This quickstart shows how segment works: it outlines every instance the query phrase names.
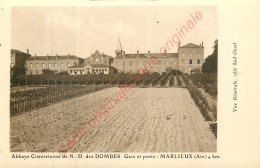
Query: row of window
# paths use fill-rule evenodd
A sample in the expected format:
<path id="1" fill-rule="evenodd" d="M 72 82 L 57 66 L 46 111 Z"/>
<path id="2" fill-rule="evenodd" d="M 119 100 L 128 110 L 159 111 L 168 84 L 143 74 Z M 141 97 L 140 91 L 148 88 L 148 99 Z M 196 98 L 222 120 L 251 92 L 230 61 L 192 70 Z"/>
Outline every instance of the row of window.
<path id="1" fill-rule="evenodd" d="M 69 67 L 73 65 L 76 65 L 76 62 L 75 62 L 71 65 L 72 64 L 68 62 L 67 65 L 67 67 Z M 58 65 L 59 64 L 55 63 L 54 62 L 53 67 L 58 67 Z M 45 66 L 45 63 L 42 63 L 41 66 L 43 68 L 45 68 L 46 64 Z M 40 66 L 39 63 L 36 63 L 35 66 L 37 68 Z M 53 66 L 52 65 L 51 63 L 48 63 L 48 66 L 49 68 Z M 33 68 L 33 63 L 30 63 L 30 68 Z M 64 67 L 64 64 L 62 63 L 60 63 L 60 67 Z"/>
<path id="2" fill-rule="evenodd" d="M 92 72 L 107 72 L 107 69 L 92 69 Z M 83 69 L 77 69 L 73 70 L 70 70 L 70 72 L 75 71 L 82 71 L 82 72 L 86 70 Z M 90 71 L 89 67 L 86 71 Z"/>
<path id="3" fill-rule="evenodd" d="M 167 65 L 171 65 L 171 62 L 167 61 L 166 64 Z M 161 65 L 161 61 L 159 61 L 158 60 L 157 65 Z M 129 66 L 132 66 L 133 64 L 133 62 L 129 62 Z M 136 66 L 140 65 L 139 64 L 139 61 L 136 61 Z M 124 62 L 122 62 L 122 65 L 124 66 L 127 64 Z M 177 61 L 174 61 L 174 65 L 177 65 Z M 147 64 L 146 63 L 146 61 L 143 61 L 143 65 Z M 118 66 L 118 62 L 115 62 L 115 65 Z M 163 65 L 163 64 L 162 63 L 162 65 Z"/>
<path id="4" fill-rule="evenodd" d="M 128 70 L 130 71 L 123 69 L 122 72 L 136 73 L 142 73 L 138 70 Z M 152 69 L 154 68 L 148 70 L 149 71 L 154 72 L 154 71 L 158 72 L 156 71 L 160 72 L 161 72 L 161 71 L 160 67 L 159 69 Z M 147 70 L 143 70 L 146 71 L 147 71 Z"/>
<path id="5" fill-rule="evenodd" d="M 189 54 L 189 56 L 194 56 L 192 55 L 196 52 L 190 51 Z M 182 56 L 185 56 L 185 52 L 182 52 Z M 200 51 L 199 52 L 198 50 L 197 55 L 200 55 Z"/>
<path id="6" fill-rule="evenodd" d="M 191 58 L 189 61 L 189 64 L 193 64 L 193 60 Z M 168 62 L 167 60 L 166 65 L 171 65 L 171 62 Z M 182 59 L 182 64 L 185 64 L 185 59 Z M 157 65 L 161 65 L 161 61 L 158 61 Z M 197 63 L 198 64 L 200 64 L 200 60 L 198 58 Z M 124 66 L 127 64 L 124 62 L 122 62 L 122 65 Z M 132 62 L 129 62 L 129 65 L 132 66 L 133 65 Z M 174 61 L 174 65 L 177 65 L 177 61 Z M 136 64 L 138 66 L 139 61 L 137 61 Z M 114 63 L 117 65 L 115 66 L 118 66 L 118 62 Z M 145 64 L 146 62 L 147 61 L 142 62 Z"/>
<path id="7" fill-rule="evenodd" d="M 189 64 L 193 64 L 193 60 L 191 58 L 189 61 Z M 185 60 L 183 58 L 182 60 L 182 64 L 185 64 Z M 200 64 L 200 60 L 198 58 L 197 63 L 198 64 Z"/>

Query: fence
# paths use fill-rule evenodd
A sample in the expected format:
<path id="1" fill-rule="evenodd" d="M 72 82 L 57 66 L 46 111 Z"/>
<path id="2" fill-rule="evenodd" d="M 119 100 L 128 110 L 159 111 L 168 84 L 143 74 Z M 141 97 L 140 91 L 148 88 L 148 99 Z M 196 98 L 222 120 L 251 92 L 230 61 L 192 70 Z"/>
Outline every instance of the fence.
<path id="1" fill-rule="evenodd" d="M 10 114 L 12 115 L 23 112 L 28 111 L 39 108 L 44 107 L 50 104 L 58 102 L 62 100 L 65 100 L 70 98 L 79 96 L 105 88 L 109 87 L 109 85 L 92 85 L 90 86 L 78 86 L 77 89 L 71 89 L 62 91 L 58 91 L 50 93 L 45 93 L 40 96 L 36 97 L 26 98 L 22 98 L 24 99 L 10 101 Z"/>

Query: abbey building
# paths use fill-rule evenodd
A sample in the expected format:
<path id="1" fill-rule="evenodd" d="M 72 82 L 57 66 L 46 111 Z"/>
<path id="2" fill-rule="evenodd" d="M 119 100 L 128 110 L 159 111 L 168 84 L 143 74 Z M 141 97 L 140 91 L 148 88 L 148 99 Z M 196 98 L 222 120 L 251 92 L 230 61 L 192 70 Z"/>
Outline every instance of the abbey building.
<path id="1" fill-rule="evenodd" d="M 186 45 L 178 47 L 178 53 L 167 53 L 165 50 L 163 54 L 159 53 L 152 53 L 149 51 L 146 53 L 139 53 L 138 49 L 137 52 L 133 54 L 128 54 L 121 50 L 116 50 L 115 52 L 115 56 L 114 60 L 112 64 L 117 70 L 122 72 L 137 73 L 139 69 L 143 67 L 145 64 L 147 59 L 150 59 L 151 57 L 155 57 L 158 59 L 158 63 L 152 67 L 148 67 L 148 71 L 151 72 L 160 72 L 158 73 L 166 72 L 166 69 L 169 68 L 179 70 L 183 72 L 184 73 L 191 73 L 192 70 L 201 70 L 202 65 L 204 61 L 204 52 L 203 41 L 202 44 L 198 45 L 190 43 Z"/>

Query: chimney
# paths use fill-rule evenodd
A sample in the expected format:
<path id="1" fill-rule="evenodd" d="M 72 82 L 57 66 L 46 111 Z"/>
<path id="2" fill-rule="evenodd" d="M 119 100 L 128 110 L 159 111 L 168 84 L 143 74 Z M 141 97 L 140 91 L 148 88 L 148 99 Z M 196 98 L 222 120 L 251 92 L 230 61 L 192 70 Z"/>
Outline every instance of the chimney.
<path id="1" fill-rule="evenodd" d="M 27 54 L 29 54 L 29 49 L 27 49 Z"/>
<path id="2" fill-rule="evenodd" d="M 125 51 L 123 51 L 123 55 L 125 55 Z"/>
<path id="3" fill-rule="evenodd" d="M 203 40 L 202 42 L 202 48 L 203 46 Z"/>
<path id="4" fill-rule="evenodd" d="M 58 56 L 58 54 L 55 55 Z"/>
<path id="5" fill-rule="evenodd" d="M 137 50 L 137 54 L 139 54 L 139 50 Z"/>
<path id="6" fill-rule="evenodd" d="M 181 44 L 179 41 L 179 46 L 180 48 Z"/>
<path id="7" fill-rule="evenodd" d="M 148 54 L 150 54 L 150 50 L 148 50 Z"/>

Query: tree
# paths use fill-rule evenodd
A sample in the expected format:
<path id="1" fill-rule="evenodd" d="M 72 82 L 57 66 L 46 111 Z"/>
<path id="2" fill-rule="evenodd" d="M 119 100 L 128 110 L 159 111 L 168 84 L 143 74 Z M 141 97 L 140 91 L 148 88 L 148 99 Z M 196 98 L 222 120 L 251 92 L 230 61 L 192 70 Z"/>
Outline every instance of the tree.
<path id="1" fill-rule="evenodd" d="M 207 57 L 203 65 L 202 64 L 202 69 L 203 73 L 217 73 L 218 63 L 218 40 L 215 40 L 214 44 L 214 48 L 213 46 L 214 50 L 213 53 Z"/>
<path id="2" fill-rule="evenodd" d="M 49 69 L 43 69 L 42 72 L 43 75 L 53 75 L 54 73 L 54 71 Z"/>

